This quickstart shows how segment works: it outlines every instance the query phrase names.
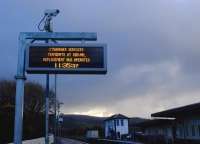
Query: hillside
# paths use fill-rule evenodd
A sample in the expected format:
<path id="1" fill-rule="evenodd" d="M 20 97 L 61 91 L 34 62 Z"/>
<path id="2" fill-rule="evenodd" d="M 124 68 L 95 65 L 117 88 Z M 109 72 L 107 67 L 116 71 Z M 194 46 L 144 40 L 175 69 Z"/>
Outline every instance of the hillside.
<path id="1" fill-rule="evenodd" d="M 63 127 L 66 129 L 84 128 L 103 127 L 104 123 L 104 120 L 108 117 L 99 117 L 84 115 L 64 115 L 63 120 L 64 120 L 63 123 Z M 130 117 L 129 124 L 131 126 L 137 123 L 145 121 L 146 119 L 135 117 L 131 118 Z"/>
<path id="2" fill-rule="evenodd" d="M 97 126 L 103 127 L 101 126 L 103 126 L 103 122 L 105 118 L 99 117 L 90 116 L 84 115 L 64 115 L 63 120 L 63 127 L 66 129 L 84 128 L 91 128 Z"/>

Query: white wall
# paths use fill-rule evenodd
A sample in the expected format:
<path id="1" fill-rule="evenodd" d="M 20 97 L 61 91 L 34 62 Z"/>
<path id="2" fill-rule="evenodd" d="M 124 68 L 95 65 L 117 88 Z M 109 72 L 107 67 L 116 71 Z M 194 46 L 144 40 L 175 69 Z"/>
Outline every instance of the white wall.
<path id="1" fill-rule="evenodd" d="M 116 125 L 116 132 L 120 132 L 120 135 L 128 134 L 129 133 L 128 120 L 127 119 L 123 119 L 123 127 L 121 124 L 121 119 L 119 119 L 119 125 Z"/>
<path id="2" fill-rule="evenodd" d="M 129 128 L 128 119 L 117 119 L 119 120 L 119 124 L 118 126 L 116 121 L 116 132 L 120 132 L 120 135 L 128 134 L 129 132 Z M 113 122 L 117 120 L 116 119 L 114 120 L 110 120 L 105 122 L 105 137 L 111 136 L 109 132 L 109 128 L 115 131 L 115 122 Z M 121 120 L 123 120 L 123 127 L 121 124 Z"/>
<path id="3" fill-rule="evenodd" d="M 110 129 L 115 130 L 114 121 L 115 120 L 108 120 L 110 121 L 106 121 L 105 124 L 105 137 L 106 137 L 110 136 L 109 132 L 109 128 L 112 128 Z"/>
<path id="4" fill-rule="evenodd" d="M 86 134 L 86 137 L 89 138 L 99 138 L 99 134 L 98 130 L 88 130 Z"/>

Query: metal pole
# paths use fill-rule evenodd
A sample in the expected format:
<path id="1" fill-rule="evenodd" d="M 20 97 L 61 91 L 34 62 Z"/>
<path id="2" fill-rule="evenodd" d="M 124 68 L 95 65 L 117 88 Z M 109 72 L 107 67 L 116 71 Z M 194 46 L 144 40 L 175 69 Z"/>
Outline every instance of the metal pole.
<path id="1" fill-rule="evenodd" d="M 24 67 L 25 55 L 25 45 L 26 47 L 25 39 L 23 35 L 20 35 L 19 38 L 19 44 L 18 57 L 17 74 L 15 77 L 16 79 L 16 96 L 15 113 L 15 121 L 14 138 L 14 143 L 17 144 L 22 144 L 23 121 L 23 113 L 24 95 L 24 82 L 26 78 L 25 77 Z"/>
<path id="2" fill-rule="evenodd" d="M 46 77 L 46 91 L 45 106 L 45 144 L 49 144 L 49 74 L 47 74 Z M 51 23 L 52 17 L 50 16 L 49 15 L 46 19 L 45 25 L 44 27 L 46 32 L 53 32 L 52 29 L 52 21 Z M 48 40 L 45 42 L 48 43 Z"/>
<path id="3" fill-rule="evenodd" d="M 49 74 L 47 74 L 46 77 L 46 89 L 45 104 L 45 144 L 49 144 Z M 48 32 L 51 30 L 47 29 L 45 30 Z M 48 43 L 48 40 L 45 42 Z M 47 24 L 49 24 L 48 22 Z"/>
<path id="4" fill-rule="evenodd" d="M 49 137 L 48 132 L 49 128 L 48 124 L 49 126 L 49 113 L 48 115 L 49 111 L 49 74 L 47 74 L 46 77 L 46 90 L 45 105 L 45 144 L 49 144 Z"/>
<path id="5" fill-rule="evenodd" d="M 54 106 L 56 106 L 54 108 L 55 112 L 54 125 L 54 140 L 56 144 L 56 140 L 57 128 L 57 99 L 56 101 L 57 93 L 57 76 L 55 73 L 55 102 Z"/>
<path id="6" fill-rule="evenodd" d="M 58 137 L 60 137 L 60 120 L 59 122 L 60 118 L 60 101 L 58 104 L 58 135 L 57 133 Z"/>

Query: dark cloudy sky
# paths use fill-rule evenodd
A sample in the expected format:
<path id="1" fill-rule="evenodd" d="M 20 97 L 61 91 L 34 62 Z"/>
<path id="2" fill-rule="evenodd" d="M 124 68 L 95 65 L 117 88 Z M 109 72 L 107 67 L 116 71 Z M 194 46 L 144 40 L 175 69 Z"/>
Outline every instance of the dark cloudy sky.
<path id="1" fill-rule="evenodd" d="M 42 16 L 45 9 L 58 8 L 61 12 L 54 20 L 54 31 L 63 32 L 97 32 L 98 36 L 98 42 L 104 42 L 108 44 L 108 74 L 99 76 L 89 75 L 58 75 L 58 97 L 64 104 L 62 108 L 62 113 L 74 113 L 106 116 L 115 113 L 121 113 L 130 116 L 138 116 L 149 117 L 151 113 L 170 108 L 192 103 L 199 102 L 200 98 L 200 15 L 200 0 L 6 0 L 1 2 L 0 7 L 0 42 L 1 46 L 0 65 L 0 79 L 13 79 L 16 72 L 17 58 L 18 38 L 19 32 L 26 31 L 28 32 L 37 31 L 37 25 Z M 45 75 L 27 75 L 29 80 L 45 83 Z M 50 86 L 53 87 L 53 81 Z M 52 75 L 51 81 L 54 80 Z"/>

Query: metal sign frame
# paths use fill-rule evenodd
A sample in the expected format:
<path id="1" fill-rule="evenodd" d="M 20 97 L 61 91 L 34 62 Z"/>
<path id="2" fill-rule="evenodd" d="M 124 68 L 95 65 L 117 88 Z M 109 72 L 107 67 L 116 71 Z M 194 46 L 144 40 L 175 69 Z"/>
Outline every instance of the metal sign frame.
<path id="1" fill-rule="evenodd" d="M 27 48 L 26 49 L 26 72 L 32 74 L 106 74 L 107 72 L 107 46 L 106 44 L 96 43 L 71 43 L 53 44 L 49 44 L 51 43 L 45 44 L 40 44 L 36 43 L 38 44 L 29 44 Z M 42 48 L 51 47 L 74 47 L 74 48 L 78 47 L 92 48 L 90 49 L 98 47 L 103 49 L 103 68 L 78 68 L 74 69 L 56 68 L 40 68 L 35 67 L 33 68 L 29 66 L 29 51 L 30 47 L 40 47 L 42 50 Z"/>
<path id="2" fill-rule="evenodd" d="M 24 97 L 24 84 L 26 79 L 25 70 L 25 51 L 29 44 L 37 40 L 41 40 L 45 41 L 50 40 L 67 41 L 96 41 L 97 39 L 97 34 L 95 33 L 89 33 L 81 32 L 83 33 L 75 32 L 77 33 L 67 32 L 21 32 L 19 36 L 18 58 L 17 71 L 17 73 L 15 77 L 16 79 L 16 90 L 15 109 L 15 120 L 14 139 L 14 143 L 17 144 L 22 144 L 22 139 L 23 121 L 23 117 Z"/>

